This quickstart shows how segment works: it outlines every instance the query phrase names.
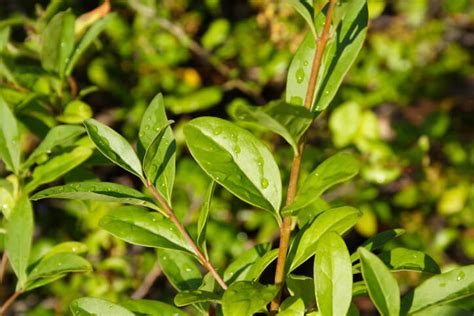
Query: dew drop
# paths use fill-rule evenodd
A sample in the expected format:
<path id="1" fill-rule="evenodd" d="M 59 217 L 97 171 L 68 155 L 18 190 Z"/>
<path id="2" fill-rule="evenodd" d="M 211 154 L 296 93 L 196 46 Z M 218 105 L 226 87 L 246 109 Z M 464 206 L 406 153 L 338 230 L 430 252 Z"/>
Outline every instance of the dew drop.
<path id="1" fill-rule="evenodd" d="M 443 288 L 446 286 L 446 283 L 440 283 L 440 285 L 439 286 Z"/>
<path id="2" fill-rule="evenodd" d="M 214 135 L 218 135 L 222 133 L 222 128 L 220 127 L 218 127 L 213 130 Z"/>
<path id="3" fill-rule="evenodd" d="M 139 134 L 139 137 L 143 137 L 144 135 L 143 131 L 142 133 L 141 131 Z"/>
<path id="4" fill-rule="evenodd" d="M 264 190 L 265 189 L 268 187 L 269 183 L 267 179 L 266 178 L 262 178 L 261 181 L 261 186 Z"/>
<path id="5" fill-rule="evenodd" d="M 71 252 L 77 252 L 77 248 L 75 247 L 74 246 L 71 250 L 73 251 Z"/>
<path id="6" fill-rule="evenodd" d="M 457 276 L 456 280 L 459 281 L 463 279 L 464 279 L 465 275 L 466 274 L 462 271 L 460 271 Z"/>
<path id="7" fill-rule="evenodd" d="M 329 90 L 326 90 L 325 93 L 326 95 L 329 94 Z"/>
<path id="8" fill-rule="evenodd" d="M 186 268 L 185 271 L 187 272 L 191 272 L 191 269 L 190 268 Z"/>
<path id="9" fill-rule="evenodd" d="M 241 150 L 239 146 L 237 145 L 235 145 L 233 149 L 234 153 L 238 154 L 239 152 L 240 154 Z"/>
<path id="10" fill-rule="evenodd" d="M 151 129 L 150 128 L 150 127 L 147 123 L 145 126 L 144 124 L 144 129 L 147 130 Z"/>
<path id="11" fill-rule="evenodd" d="M 301 97 L 297 96 L 292 96 L 290 100 L 290 103 L 294 105 L 302 105 L 303 103 L 303 101 Z"/>
<path id="12" fill-rule="evenodd" d="M 309 63 L 306 59 L 303 63 L 304 66 L 308 66 Z"/>
<path id="13" fill-rule="evenodd" d="M 305 77 L 305 73 L 303 68 L 298 68 L 295 74 L 297 83 L 300 84 L 302 83 Z"/>

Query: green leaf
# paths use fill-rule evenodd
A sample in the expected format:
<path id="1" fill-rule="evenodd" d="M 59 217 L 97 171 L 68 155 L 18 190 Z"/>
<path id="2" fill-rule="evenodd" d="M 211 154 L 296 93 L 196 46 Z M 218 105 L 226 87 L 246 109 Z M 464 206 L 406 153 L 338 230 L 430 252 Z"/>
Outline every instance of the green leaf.
<path id="1" fill-rule="evenodd" d="M 10 264 L 18 279 L 17 289 L 24 289 L 27 279 L 27 270 L 30 253 L 34 227 L 33 212 L 32 206 L 26 194 L 22 194 L 17 201 L 10 215 L 9 220 L 6 225 L 5 246 L 5 251 L 7 252 Z"/>
<path id="2" fill-rule="evenodd" d="M 226 283 L 232 283 L 236 281 L 245 280 L 250 280 L 246 278 L 250 273 L 252 268 L 256 265 L 258 260 L 265 256 L 271 249 L 271 243 L 266 243 L 257 245 L 241 254 L 228 266 L 224 272 L 223 278 Z"/>
<path id="3" fill-rule="evenodd" d="M 15 116 L 14 115 L 7 104 L 0 95 L 0 157 L 4 162 L 8 169 L 18 175 L 20 163 L 20 134 Z"/>
<path id="4" fill-rule="evenodd" d="M 374 254 L 364 248 L 360 247 L 358 250 L 362 266 L 362 274 L 368 288 L 369 296 L 382 316 L 398 316 L 400 313 L 400 291 L 396 280 L 382 261 Z"/>
<path id="5" fill-rule="evenodd" d="M 185 306 L 198 303 L 211 302 L 220 302 L 221 298 L 219 295 L 212 292 L 200 290 L 190 290 L 186 291 L 183 291 L 177 294 L 174 299 L 174 303 L 178 306 Z"/>
<path id="6" fill-rule="evenodd" d="M 198 289 L 202 282 L 202 276 L 200 270 L 193 257 L 182 252 L 166 249 L 160 249 L 158 252 L 159 263 L 163 272 L 171 284 L 180 291 Z"/>
<path id="7" fill-rule="evenodd" d="M 282 303 L 279 310 L 278 316 L 304 316 L 305 314 L 305 305 L 302 299 L 298 297 L 292 296 L 287 298 L 286 298 Z"/>
<path id="8" fill-rule="evenodd" d="M 151 102 L 144 114 L 140 126 L 138 151 L 140 157 L 145 157 L 144 162 L 144 170 L 147 177 L 154 185 L 164 198 L 170 205 L 175 176 L 176 146 L 174 136 L 165 112 L 165 107 L 162 94 L 160 92 Z"/>
<path id="9" fill-rule="evenodd" d="M 121 304 L 129 310 L 135 313 L 147 315 L 175 316 L 187 316 L 188 314 L 171 305 L 159 301 L 153 300 L 127 300 Z"/>
<path id="10" fill-rule="evenodd" d="M 422 252 L 405 248 L 395 248 L 391 250 L 386 252 L 382 252 L 378 257 L 393 271 L 417 271 L 436 274 L 440 273 L 440 269 L 436 262 L 428 255 Z"/>
<path id="11" fill-rule="evenodd" d="M 315 305 L 315 289 L 314 285 L 315 283 L 313 279 L 309 277 L 302 275 L 289 274 L 286 278 L 286 282 L 288 290 L 293 297 L 301 298 L 304 302 L 305 306 L 309 307 Z"/>
<path id="12" fill-rule="evenodd" d="M 67 273 L 76 272 L 88 272 L 93 270 L 89 262 L 80 256 L 70 253 L 57 253 L 52 255 L 46 256 L 31 268 L 27 278 L 27 281 L 25 291 L 31 290 L 39 286 L 42 286 L 63 276 Z M 47 280 L 49 282 L 43 282 L 39 279 Z M 36 285 L 36 281 L 40 281 L 40 283 Z"/>
<path id="13" fill-rule="evenodd" d="M 303 0 L 287 0 L 288 3 L 292 5 L 295 10 L 303 17 L 310 29 L 313 36 L 313 42 L 318 37 L 316 32 L 315 25 L 313 22 L 313 13 L 314 9 L 313 9 L 311 1 Z"/>
<path id="14" fill-rule="evenodd" d="M 116 237 L 133 244 L 149 247 L 173 249 L 183 251 L 187 251 L 193 254 L 195 253 L 184 237 L 170 220 L 155 212 L 151 212 L 145 209 L 132 206 L 124 206 L 110 212 L 101 219 L 100 226 Z"/>
<path id="15" fill-rule="evenodd" d="M 69 11 L 65 11 L 57 14 L 52 18 L 45 28 L 41 36 L 41 61 L 42 65 L 45 70 L 55 72 L 62 78 L 64 77 L 68 61 L 74 48 L 74 32 L 75 16 Z"/>
<path id="16" fill-rule="evenodd" d="M 266 305 L 274 298 L 279 289 L 273 285 L 263 285 L 256 282 L 242 281 L 231 284 L 228 289 L 224 293 L 222 300 L 222 307 L 224 316 L 250 316 L 259 311 L 264 310 Z"/>
<path id="17" fill-rule="evenodd" d="M 338 26 L 336 32 L 332 35 L 327 43 L 321 64 L 321 68 L 318 76 L 314 99 L 313 98 L 311 109 L 313 111 L 322 111 L 326 109 L 336 94 L 339 87 L 343 79 L 355 60 L 363 44 L 367 30 L 368 18 L 368 13 L 366 0 L 354 0 L 346 5 L 346 13 L 342 21 Z M 286 102 L 296 105 L 303 105 L 307 90 L 314 56 L 316 49 L 314 34 L 308 34 L 300 45 L 290 65 L 287 82 L 286 93 Z M 325 23 L 318 23 L 319 19 L 316 24 L 316 32 L 320 33 Z M 320 19 L 323 20 L 321 15 Z"/>
<path id="18" fill-rule="evenodd" d="M 201 207 L 198 219 L 197 228 L 197 243 L 200 248 L 207 254 L 206 239 L 206 235 L 208 216 L 210 209 L 211 202 L 212 198 L 215 188 L 215 182 L 212 180 L 207 190 L 203 204 Z"/>
<path id="19" fill-rule="evenodd" d="M 325 232 L 334 231 L 342 235 L 344 233 L 354 226 L 361 214 L 361 212 L 354 208 L 347 206 L 343 206 L 327 210 L 321 214 L 311 223 L 303 227 L 296 235 L 291 244 L 288 256 L 289 272 L 294 270 L 312 256 L 315 252 L 317 247 L 317 243 L 319 239 Z"/>
<path id="20" fill-rule="evenodd" d="M 105 28 L 112 18 L 114 14 L 109 14 L 96 22 L 90 27 L 82 37 L 77 45 L 75 46 L 68 63 L 65 72 L 68 77 L 72 72 L 79 58 L 84 52 L 93 42 L 100 34 Z"/>
<path id="21" fill-rule="evenodd" d="M 198 111 L 203 111 L 217 105 L 221 101 L 223 97 L 223 90 L 221 86 L 206 86 L 185 95 L 178 96 L 174 95 L 166 97 L 165 101 L 168 109 L 175 114 L 179 114 L 192 113 Z"/>
<path id="22" fill-rule="evenodd" d="M 263 127 L 283 137 L 292 147 L 295 154 L 299 152 L 298 143 L 301 138 L 313 121 L 313 114 L 303 107 L 293 106 L 290 104 L 280 101 L 275 101 L 263 107 L 252 107 L 240 103 L 236 103 L 231 107 L 230 112 L 234 119 L 259 127 Z"/>
<path id="23" fill-rule="evenodd" d="M 394 238 L 396 238 L 404 234 L 406 230 L 402 229 L 392 229 L 390 230 L 384 231 L 370 238 L 361 245 L 361 247 L 363 247 L 370 251 L 372 251 L 380 249 L 389 241 Z M 359 254 L 358 252 L 354 252 L 351 256 L 351 261 L 354 262 L 359 259 Z"/>
<path id="24" fill-rule="evenodd" d="M 50 154 L 55 147 L 63 145 L 73 140 L 85 132 L 84 128 L 80 126 L 64 125 L 60 125 L 52 128 L 48 133 L 44 139 L 40 144 L 29 156 L 27 160 L 24 164 L 24 167 L 29 167 L 34 163 L 37 158 L 45 154 Z"/>
<path id="25" fill-rule="evenodd" d="M 273 249 L 261 257 L 256 260 L 245 275 L 244 280 L 251 281 L 257 281 L 266 268 L 278 257 L 278 249 Z"/>
<path id="26" fill-rule="evenodd" d="M 343 239 L 336 233 L 331 231 L 322 235 L 317 244 L 314 265 L 314 274 L 316 298 L 319 310 L 322 316 L 341 315 L 345 315 L 349 309 L 352 298 L 352 267 L 349 253 Z"/>
<path id="27" fill-rule="evenodd" d="M 474 297 L 474 264 L 454 269 L 448 272 L 433 276 L 421 284 L 408 294 L 403 297 L 402 302 L 402 315 L 409 315 L 431 310 L 431 308 L 450 303 L 469 297 Z"/>
<path id="28" fill-rule="evenodd" d="M 312 172 L 307 176 L 302 186 L 298 190 L 293 203 L 284 208 L 282 213 L 286 215 L 292 214 L 315 201 L 328 189 L 335 185 L 348 180 L 355 176 L 359 170 L 359 162 L 353 155 L 345 152 L 339 152 L 324 161 Z"/>
<path id="29" fill-rule="evenodd" d="M 89 181 L 85 182 L 71 183 L 62 186 L 58 186 L 46 189 L 35 194 L 30 198 L 33 200 L 38 200 L 46 198 L 70 199 L 77 200 L 89 200 L 111 202 L 136 205 L 146 207 L 160 211 L 159 207 L 155 205 L 152 199 L 144 194 L 134 189 L 116 183 L 104 182 Z"/>
<path id="30" fill-rule="evenodd" d="M 66 105 L 62 114 L 57 116 L 56 119 L 61 122 L 69 124 L 80 124 L 85 120 L 91 118 L 93 114 L 92 108 L 86 103 L 80 100 L 73 100 Z"/>
<path id="31" fill-rule="evenodd" d="M 109 127 L 93 119 L 89 119 L 83 122 L 89 135 L 89 136 L 101 153 L 114 163 L 143 180 L 143 176 L 141 164 L 131 145 L 125 140 L 125 138 Z"/>
<path id="32" fill-rule="evenodd" d="M 74 300 L 70 305 L 70 309 L 73 316 L 95 316 L 99 315 L 130 316 L 134 316 L 134 314 L 125 308 L 118 305 L 105 300 L 96 298 L 89 297 L 85 297 Z"/>
<path id="33" fill-rule="evenodd" d="M 93 151 L 87 147 L 80 146 L 75 148 L 71 151 L 60 154 L 47 161 L 45 164 L 37 166 L 34 170 L 32 175 L 32 179 L 25 187 L 25 192 L 31 192 L 41 185 L 47 183 L 51 182 L 59 178 L 79 165 L 89 158 L 92 154 Z"/>
<path id="34" fill-rule="evenodd" d="M 269 211 L 276 216 L 280 208 L 282 192 L 280 175 L 278 167 L 269 149 L 257 139 L 254 135 L 230 122 L 215 117 L 201 117 L 191 121 L 185 126 L 184 131 L 186 141 L 191 153 L 198 163 L 210 177 L 241 199 L 246 202 Z"/>
<path id="35" fill-rule="evenodd" d="M 68 241 L 70 242 L 63 242 L 56 245 L 49 250 L 43 257 L 43 259 L 60 253 L 68 253 L 81 254 L 87 252 L 88 250 L 87 246 L 84 243 L 72 241 Z"/>
<path id="36" fill-rule="evenodd" d="M 368 291 L 366 283 L 363 279 L 362 281 L 354 282 L 353 285 L 352 290 L 352 294 L 353 298 L 356 298 L 360 296 L 367 295 Z"/>

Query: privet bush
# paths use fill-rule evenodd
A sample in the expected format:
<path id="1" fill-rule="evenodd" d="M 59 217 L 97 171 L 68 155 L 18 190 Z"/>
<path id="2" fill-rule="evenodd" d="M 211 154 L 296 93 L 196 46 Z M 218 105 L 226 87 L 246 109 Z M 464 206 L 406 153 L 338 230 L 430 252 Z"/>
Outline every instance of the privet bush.
<path id="1" fill-rule="evenodd" d="M 63 241 L 38 254 L 33 251 L 34 223 L 33 210 L 40 199 L 110 202 L 110 210 L 101 216 L 99 224 L 104 231 L 127 243 L 157 250 L 158 265 L 168 281 L 177 291 L 173 304 L 156 300 L 132 299 L 113 302 L 96 297 L 81 297 L 81 293 L 73 293 L 70 311 L 74 315 L 184 315 L 188 313 L 218 315 L 252 315 L 256 313 L 275 315 L 359 315 L 354 299 L 367 295 L 381 315 L 460 315 L 471 310 L 474 290 L 474 265 L 462 266 L 442 273 L 436 262 L 425 253 L 401 247 L 383 250 L 385 244 L 404 233 L 403 229 L 386 230 L 371 237 L 351 253 L 342 237 L 357 224 L 363 212 L 350 205 L 331 206 L 322 196 L 329 189 L 356 176 L 364 164 L 348 151 L 337 152 L 300 177 L 300 172 L 307 134 L 315 120 L 326 120 L 321 114 L 330 106 L 344 78 L 363 46 L 368 24 L 368 8 L 365 0 L 312 1 L 288 0 L 310 28 L 292 59 L 288 72 L 285 97 L 262 106 L 251 106 L 236 101 L 229 109 L 233 121 L 204 115 L 177 127 L 168 119 L 163 95 L 157 93 L 144 112 L 138 132 L 131 143 L 118 132 L 92 116 L 92 109 L 81 100 L 92 88 L 79 89 L 71 75 L 81 56 L 107 26 L 112 17 L 109 2 L 77 18 L 68 10 L 60 11 L 61 2 L 53 2 L 37 21 L 28 21 L 37 32 L 25 45 L 30 58 L 41 61 L 22 71 L 5 53 L 0 62 L 1 75 L 9 85 L 0 93 L 0 155 L 9 175 L 1 182 L 4 246 L 1 275 L 5 275 L 7 262 L 17 279 L 15 290 L 0 308 L 4 314 L 18 297 L 73 273 L 95 273 L 93 266 L 85 257 L 88 248 L 81 242 Z M 250 207 L 267 212 L 279 228 L 279 242 L 258 244 L 245 251 L 231 263 L 217 270 L 207 245 L 208 222 L 215 192 L 222 188 Z M 174 187 L 178 154 L 177 137 L 184 137 L 186 149 L 209 179 L 195 223 L 189 221 L 175 209 L 177 191 Z M 280 136 L 290 149 L 292 159 L 289 177 L 281 177 L 281 159 L 268 146 L 267 139 L 252 131 L 262 129 Z M 123 174 L 134 178 L 128 184 L 102 180 L 91 176 L 85 171 L 108 162 L 118 166 Z M 412 290 L 400 289 L 394 275 L 395 271 L 411 271 L 424 274 L 424 280 Z M 0 52 L 6 52 L 11 28 L 18 20 L 6 20 L 0 29 Z M 23 148 L 27 134 L 35 134 L 40 140 L 33 150 Z M 312 265 L 311 273 L 301 267 Z M 57 180 L 64 177 L 64 184 L 58 185 Z M 353 128 L 349 119 L 347 129 Z"/>

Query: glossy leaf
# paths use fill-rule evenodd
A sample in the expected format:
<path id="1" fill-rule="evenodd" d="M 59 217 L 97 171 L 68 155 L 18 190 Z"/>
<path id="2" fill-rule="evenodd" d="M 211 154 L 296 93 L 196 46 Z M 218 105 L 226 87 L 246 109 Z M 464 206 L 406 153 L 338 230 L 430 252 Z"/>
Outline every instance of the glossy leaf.
<path id="1" fill-rule="evenodd" d="M 93 119 L 89 119 L 83 122 L 89 135 L 89 136 L 101 153 L 113 162 L 129 172 L 134 174 L 143 180 L 143 176 L 141 164 L 131 145 L 118 133 L 109 127 Z"/>
<path id="2" fill-rule="evenodd" d="M 193 290 L 189 291 L 183 291 L 177 294 L 174 299 L 174 303 L 178 306 L 185 306 L 198 303 L 211 302 L 220 302 L 221 298 L 218 294 L 212 292 L 200 290 Z"/>
<path id="3" fill-rule="evenodd" d="M 301 138 L 313 121 L 313 114 L 303 107 L 293 106 L 284 102 L 277 101 L 263 107 L 253 107 L 245 105 L 246 104 L 237 103 L 229 110 L 234 118 L 234 119 L 260 127 L 263 127 L 283 137 L 292 147 L 295 153 L 299 153 L 298 143 Z"/>
<path id="4" fill-rule="evenodd" d="M 32 267 L 27 278 L 27 284 L 25 290 L 31 290 L 39 286 L 42 286 L 57 279 L 58 278 L 63 276 L 67 273 L 76 272 L 85 272 L 92 271 L 92 268 L 89 262 L 80 256 L 70 253 L 56 253 L 56 254 L 44 257 L 36 264 Z M 49 282 L 42 282 L 40 282 L 46 280 Z M 41 281 L 37 283 L 38 279 Z"/>
<path id="5" fill-rule="evenodd" d="M 293 297 L 297 297 L 301 298 L 304 302 L 305 306 L 309 307 L 315 305 L 315 291 L 314 282 L 313 278 L 307 276 L 301 275 L 289 274 L 286 278 L 286 282 L 288 290 Z"/>
<path id="6" fill-rule="evenodd" d="M 160 249 L 158 252 L 158 257 L 160 266 L 163 272 L 166 276 L 168 280 L 174 287 L 180 291 L 198 289 L 202 282 L 202 276 L 199 268 L 195 260 L 189 255 L 185 253 L 173 250 L 165 249 Z"/>
<path id="7" fill-rule="evenodd" d="M 428 255 L 422 252 L 405 248 L 394 248 L 389 251 L 380 253 L 379 257 L 391 270 L 396 271 L 417 271 L 436 274 L 440 273 L 440 269 L 436 262 Z"/>
<path id="8" fill-rule="evenodd" d="M 129 310 L 140 315 L 150 315 L 173 316 L 187 316 L 188 314 L 171 305 L 159 301 L 153 300 L 146 300 L 143 299 L 139 300 L 127 300 L 120 304 Z"/>
<path id="9" fill-rule="evenodd" d="M 222 304 L 223 314 L 226 316 L 250 316 L 259 311 L 265 309 L 265 306 L 271 301 L 278 291 L 278 287 L 271 285 L 266 286 L 256 282 L 242 281 L 231 284 L 228 289 L 224 293 L 222 300 Z"/>
<path id="10" fill-rule="evenodd" d="M 318 240 L 325 232 L 332 231 L 336 232 L 342 235 L 344 233 L 354 226 L 361 214 L 357 209 L 347 206 L 342 206 L 344 207 L 333 208 L 326 211 L 320 215 L 311 223 L 302 228 L 296 235 L 291 244 L 288 256 L 289 272 L 292 271 L 303 263 L 315 253 Z"/>
<path id="11" fill-rule="evenodd" d="M 429 312 L 431 308 L 442 305 L 455 302 L 455 301 L 470 297 L 474 298 L 474 264 L 454 269 L 448 272 L 433 276 L 418 286 L 408 294 L 403 297 L 402 302 L 402 315 L 410 315 L 425 311 Z"/>
<path id="12" fill-rule="evenodd" d="M 43 257 L 43 259 L 61 253 L 66 253 L 81 254 L 87 252 L 88 250 L 87 246 L 84 243 L 72 241 L 68 241 L 70 242 L 63 242 L 56 245 L 49 250 Z"/>
<path id="13" fill-rule="evenodd" d="M 281 316 L 304 316 L 305 314 L 305 306 L 303 300 L 298 297 L 293 296 L 286 298 L 281 304 L 278 315 Z"/>
<path id="14" fill-rule="evenodd" d="M 129 204 L 146 207 L 157 210 L 160 210 L 158 206 L 154 204 L 151 198 L 144 194 L 134 189 L 119 184 L 108 182 L 86 181 L 87 182 L 70 183 L 65 185 L 48 188 L 35 194 L 30 198 L 33 200 L 38 200 L 46 198 L 71 199 L 76 200 L 89 200 Z"/>
<path id="15" fill-rule="evenodd" d="M 266 268 L 278 257 L 278 249 L 273 249 L 261 257 L 256 260 L 245 275 L 245 280 L 250 281 L 257 281 Z"/>
<path id="16" fill-rule="evenodd" d="M 61 78 L 65 75 L 66 67 L 74 47 L 74 27 L 75 19 L 73 14 L 69 11 L 65 11 L 57 14 L 52 18 L 44 30 L 41 37 L 41 61 L 43 68 L 49 71 L 57 73 Z"/>
<path id="17" fill-rule="evenodd" d="M 121 239 L 133 244 L 149 247 L 173 249 L 195 253 L 182 235 L 170 220 L 155 212 L 151 212 L 145 209 L 132 206 L 124 206 L 110 212 L 101 219 L 100 226 L 113 235 Z"/>
<path id="18" fill-rule="evenodd" d="M 370 238 L 361 245 L 361 247 L 363 247 L 370 251 L 372 251 L 380 249 L 389 241 L 394 238 L 396 238 L 404 234 L 406 230 L 402 229 L 394 229 L 390 230 L 387 230 L 380 233 Z M 351 261 L 354 262 L 359 259 L 359 254 L 358 252 L 354 252 L 351 256 Z"/>
<path id="19" fill-rule="evenodd" d="M 375 306 L 382 316 L 398 316 L 400 313 L 400 291 L 396 280 L 382 261 L 374 254 L 364 248 L 360 247 L 358 250 L 362 266 L 362 274 L 367 286 L 370 297 Z"/>
<path id="20" fill-rule="evenodd" d="M 85 132 L 84 128 L 80 126 L 68 125 L 60 125 L 52 128 L 48 133 L 44 139 L 36 149 L 29 155 L 28 160 L 23 165 L 27 167 L 33 164 L 38 157 L 45 154 L 50 154 L 55 147 L 63 145 L 74 139 L 79 136 Z"/>
<path id="21" fill-rule="evenodd" d="M 293 214 L 300 209 L 315 201 L 328 189 L 335 185 L 348 180 L 355 176 L 359 170 L 359 162 L 353 155 L 345 152 L 340 152 L 330 157 L 324 161 L 312 172 L 307 176 L 301 187 L 298 191 L 293 203 L 283 209 L 283 214 Z"/>
<path id="22" fill-rule="evenodd" d="M 311 107 L 312 111 L 322 111 L 326 109 L 334 97 L 343 79 L 355 60 L 361 48 L 364 41 L 367 29 L 368 19 L 368 13 L 366 0 L 353 0 L 345 6 L 346 13 L 342 22 L 338 25 L 337 29 L 328 42 L 325 49 L 317 82 L 316 90 L 314 98 L 311 103 Z M 313 34 L 308 34 L 300 45 L 290 65 L 287 82 L 286 93 L 286 101 L 295 105 L 302 105 L 307 91 L 313 60 L 316 49 L 315 40 Z M 320 33 L 324 25 L 317 20 L 315 24 L 317 33 Z M 319 20 L 325 20 L 320 15 Z"/>
<path id="23" fill-rule="evenodd" d="M 321 236 L 317 244 L 314 265 L 314 274 L 316 298 L 319 310 L 322 316 L 341 315 L 345 315 L 349 309 L 352 298 L 352 267 L 349 253 L 344 241 L 336 232 L 328 232 Z"/>
<path id="24" fill-rule="evenodd" d="M 32 206 L 26 194 L 23 194 L 17 201 L 10 215 L 9 220 L 6 225 L 5 246 L 9 261 L 14 272 L 18 279 L 17 289 L 24 289 L 27 279 L 27 270 L 30 253 L 34 227 L 33 212 Z"/>
<path id="25" fill-rule="evenodd" d="M 144 114 L 140 126 L 138 151 L 140 156 L 144 158 L 144 171 L 148 178 L 155 186 L 165 199 L 170 204 L 175 176 L 176 146 L 174 136 L 165 112 L 165 107 L 162 94 L 160 92 L 151 102 Z"/>
<path id="26" fill-rule="evenodd" d="M 218 118 L 208 117 L 201 117 L 191 121 L 185 126 L 184 131 L 187 144 L 193 156 L 199 164 L 208 174 L 212 178 L 242 200 L 256 206 L 271 211 L 275 216 L 280 207 L 282 190 L 279 169 L 269 149 L 257 139 L 254 135 L 230 122 Z"/>
<path id="27" fill-rule="evenodd" d="M 89 297 L 84 297 L 74 300 L 70 305 L 70 310 L 73 316 L 92 316 L 101 315 L 128 316 L 132 316 L 136 315 L 125 308 L 121 306 L 102 299 Z"/>
<path id="28" fill-rule="evenodd" d="M 43 164 L 36 167 L 33 172 L 32 179 L 25 187 L 25 192 L 31 192 L 41 185 L 54 181 L 84 162 L 86 160 L 92 155 L 92 151 L 89 147 L 75 147 L 72 151 L 61 153 Z"/>
<path id="29" fill-rule="evenodd" d="M 79 58 L 84 52 L 93 42 L 100 34 L 105 28 L 112 18 L 114 14 L 110 14 L 94 23 L 86 32 L 81 38 L 80 40 L 74 48 L 72 52 L 71 56 L 68 60 L 67 66 L 65 72 L 68 77 L 72 72 Z"/>
<path id="30" fill-rule="evenodd" d="M 287 0 L 289 4 L 291 4 L 296 11 L 303 17 L 310 29 L 313 36 L 313 40 L 316 40 L 317 36 L 315 26 L 313 22 L 313 9 L 311 1 L 303 0 Z"/>
<path id="31" fill-rule="evenodd" d="M 236 281 L 245 280 L 250 280 L 246 278 L 249 274 L 254 265 L 256 265 L 258 260 L 265 256 L 271 249 L 271 243 L 266 243 L 264 244 L 260 244 L 244 252 L 235 259 L 226 269 L 223 276 L 225 282 L 232 283 Z"/>
<path id="32" fill-rule="evenodd" d="M 209 214 L 212 197 L 214 193 L 215 187 L 215 182 L 212 180 L 208 188 L 205 196 L 204 201 L 200 209 L 197 226 L 197 243 L 200 248 L 207 254 L 206 243 L 206 235 L 208 216 Z"/>
<path id="33" fill-rule="evenodd" d="M 18 174 L 20 163 L 20 134 L 15 116 L 14 115 L 7 104 L 0 95 L 0 157 L 4 162 L 8 169 L 17 174 Z"/>

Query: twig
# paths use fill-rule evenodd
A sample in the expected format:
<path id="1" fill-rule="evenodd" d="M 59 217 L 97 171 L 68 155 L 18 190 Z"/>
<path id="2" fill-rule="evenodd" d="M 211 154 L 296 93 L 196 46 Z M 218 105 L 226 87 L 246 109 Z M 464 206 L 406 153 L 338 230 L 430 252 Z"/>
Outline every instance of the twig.
<path id="1" fill-rule="evenodd" d="M 335 4 L 336 0 L 330 0 L 328 9 L 322 34 L 317 40 L 317 48 L 314 57 L 304 105 L 310 111 L 316 90 L 316 86 L 324 52 L 329 36 L 333 9 Z M 290 216 L 285 216 L 280 230 L 280 236 L 279 251 L 274 281 L 276 285 L 283 286 L 285 279 L 285 268 L 291 230 L 292 221 Z M 287 194 L 286 206 L 292 203 L 296 194 L 301 162 L 301 158 L 305 147 L 304 136 L 299 145 L 299 151 L 295 154 L 293 158 Z M 282 292 L 281 289 L 272 302 L 270 309 L 270 314 L 274 315 L 278 310 L 280 303 Z"/>
<path id="2" fill-rule="evenodd" d="M 3 315 L 13 303 L 20 294 L 21 296 L 22 292 L 20 291 L 16 291 L 8 298 L 0 308 L 0 315 Z"/>
<path id="3" fill-rule="evenodd" d="M 156 263 L 149 273 L 146 276 L 144 280 L 140 286 L 131 296 L 132 299 L 141 299 L 146 296 L 155 281 L 161 274 L 161 269 L 158 263 Z"/>
<path id="4" fill-rule="evenodd" d="M 200 262 L 213 276 L 222 288 L 225 290 L 227 289 L 227 285 L 217 272 L 211 263 L 200 250 L 195 243 L 179 220 L 178 220 L 173 211 L 168 204 L 157 190 L 149 180 L 146 180 L 145 184 L 147 188 L 152 195 L 161 206 L 170 219 L 182 234 L 197 256 Z"/>
<path id="5" fill-rule="evenodd" d="M 0 265 L 0 284 L 4 283 L 3 282 L 3 279 L 6 268 L 6 267 L 8 260 L 7 252 L 5 251 L 4 250 L 2 257 Z"/>

